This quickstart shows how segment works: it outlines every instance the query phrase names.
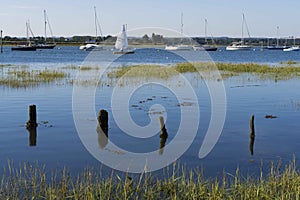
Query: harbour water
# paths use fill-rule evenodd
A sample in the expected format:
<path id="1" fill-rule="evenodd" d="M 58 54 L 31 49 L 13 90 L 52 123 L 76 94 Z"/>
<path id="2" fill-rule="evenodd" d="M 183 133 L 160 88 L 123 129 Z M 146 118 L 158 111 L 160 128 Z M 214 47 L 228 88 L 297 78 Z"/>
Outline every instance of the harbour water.
<path id="1" fill-rule="evenodd" d="M 244 174 L 254 175 L 259 173 L 262 161 L 267 167 L 271 162 L 287 164 L 294 157 L 299 157 L 300 137 L 299 133 L 300 127 L 299 121 L 300 107 L 300 81 L 296 78 L 285 80 L 260 79 L 253 75 L 243 75 L 230 77 L 223 80 L 226 93 L 226 115 L 224 127 L 217 143 L 211 152 L 203 159 L 198 158 L 198 154 L 210 122 L 211 112 L 211 102 L 209 92 L 205 81 L 192 74 L 186 74 L 189 79 L 198 99 L 200 114 L 199 128 L 196 136 L 188 150 L 176 161 L 181 164 L 185 164 L 188 169 L 194 169 L 203 168 L 206 176 L 218 176 L 225 170 L 232 174 L 238 166 Z M 66 167 L 73 173 L 81 172 L 85 167 L 101 168 L 105 172 L 112 170 L 101 163 L 90 154 L 81 141 L 76 129 L 73 117 L 72 105 L 73 85 L 70 81 L 59 81 L 34 87 L 13 88 L 6 85 L 0 85 L 0 164 L 5 166 L 9 160 L 17 164 L 22 163 L 38 163 L 46 166 L 47 170 L 53 170 Z M 145 126 L 150 122 L 151 106 L 158 104 L 164 106 L 167 116 L 166 127 L 168 134 L 166 145 L 176 136 L 180 122 L 180 113 L 181 105 L 174 93 L 159 85 L 153 85 L 149 84 L 139 88 L 131 97 L 128 106 L 133 121 L 140 126 Z M 45 50 L 34 52 L 12 52 L 6 47 L 0 57 L 1 71 L 4 78 L 5 65 L 19 66 L 26 65 L 30 70 L 47 68 L 48 69 L 66 70 L 70 75 L 69 80 L 75 77 L 78 69 L 65 69 L 69 66 L 80 66 L 85 62 L 89 52 L 79 51 L 78 47 L 67 47 L 63 46 L 52 50 Z M 300 63 L 300 52 L 269 51 L 265 50 L 227 52 L 222 48 L 218 51 L 208 53 L 210 59 L 215 62 L 223 62 L 246 63 L 250 62 L 277 65 L 292 60 Z M 143 153 L 157 150 L 160 145 L 159 133 L 149 138 L 137 138 L 126 135 L 118 126 L 114 118 L 109 117 L 109 139 L 118 146 L 135 153 Z M 168 65 L 186 61 L 176 54 L 153 48 L 154 49 L 137 49 L 135 54 L 122 56 L 114 60 L 113 67 L 136 64 L 159 64 Z M 112 117 L 111 98 L 115 85 L 106 83 L 97 86 L 95 101 L 96 112 L 105 108 Z M 26 129 L 25 124 L 28 119 L 28 106 L 32 104 L 37 104 L 38 120 L 39 124 L 37 131 L 35 144 L 32 144 L 33 137 Z M 249 122 L 251 115 L 255 115 L 255 125 L 256 133 L 253 156 L 250 151 L 250 134 Z M 109 50 L 101 52 L 102 62 L 109 62 L 113 54 Z M 123 87 L 124 91 L 137 83 L 128 80 Z M 177 84 L 176 77 L 164 81 L 168 85 Z M 187 98 L 184 106 L 189 106 L 192 100 Z M 159 112 L 153 114 L 156 119 L 163 113 Z M 109 147 L 98 147 L 102 151 L 109 150 Z M 272 115 L 278 118 L 265 118 L 266 115 Z M 97 136 L 96 127 L 93 127 L 95 136 Z M 87 119 L 87 121 L 95 121 L 98 119 Z M 97 140 L 95 144 L 100 145 Z"/>

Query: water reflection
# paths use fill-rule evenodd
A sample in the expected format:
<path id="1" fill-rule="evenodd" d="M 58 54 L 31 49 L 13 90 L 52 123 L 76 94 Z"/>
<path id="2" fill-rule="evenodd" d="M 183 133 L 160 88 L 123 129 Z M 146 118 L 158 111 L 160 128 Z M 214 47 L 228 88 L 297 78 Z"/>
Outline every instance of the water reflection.
<path id="1" fill-rule="evenodd" d="M 159 155 L 162 155 L 164 151 L 164 149 L 168 136 L 167 130 L 166 130 L 164 122 L 164 118 L 161 116 L 160 115 L 159 120 L 161 129 L 160 138 L 161 138 L 160 143 L 160 148 L 158 152 Z"/>
<path id="2" fill-rule="evenodd" d="M 37 128 L 35 127 L 29 127 L 31 128 L 27 128 L 27 130 L 29 133 L 29 146 L 36 146 L 37 142 Z"/>
<path id="3" fill-rule="evenodd" d="M 108 112 L 105 110 L 100 110 L 98 114 L 98 125 L 96 130 L 98 134 L 98 144 L 101 149 L 104 149 L 108 143 Z"/>
<path id="4" fill-rule="evenodd" d="M 254 148 L 255 134 L 254 119 L 254 115 L 252 115 L 250 121 L 250 154 L 253 155 L 254 155 Z"/>
<path id="5" fill-rule="evenodd" d="M 106 129 L 100 128 L 102 127 L 98 124 L 96 131 L 97 131 L 98 135 L 98 144 L 101 149 L 104 149 L 108 143 L 108 129 Z"/>

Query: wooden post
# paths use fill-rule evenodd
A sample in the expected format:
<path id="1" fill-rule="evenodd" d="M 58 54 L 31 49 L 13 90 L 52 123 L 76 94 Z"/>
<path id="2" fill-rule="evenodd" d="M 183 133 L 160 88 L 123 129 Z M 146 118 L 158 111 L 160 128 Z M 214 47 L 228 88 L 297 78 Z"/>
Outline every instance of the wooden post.
<path id="1" fill-rule="evenodd" d="M 29 108 L 29 119 L 26 124 L 26 128 L 28 129 L 33 128 L 38 126 L 37 121 L 36 105 L 30 105 Z"/>
<path id="2" fill-rule="evenodd" d="M 96 130 L 98 134 L 98 144 L 100 148 L 105 148 L 108 142 L 108 112 L 105 110 L 103 109 L 99 111 L 97 119 L 98 119 L 98 125 Z"/>
<path id="3" fill-rule="evenodd" d="M 250 121 L 250 152 L 252 156 L 254 153 L 254 148 L 255 134 L 254 119 L 254 115 L 252 115 Z"/>
<path id="4" fill-rule="evenodd" d="M 168 135 L 167 131 L 165 127 L 164 120 L 163 116 L 160 116 L 159 119 L 161 132 L 160 135 L 161 140 L 160 141 L 160 148 L 158 153 L 160 154 L 158 155 L 162 155 L 163 153 L 166 141 L 167 141 Z"/>

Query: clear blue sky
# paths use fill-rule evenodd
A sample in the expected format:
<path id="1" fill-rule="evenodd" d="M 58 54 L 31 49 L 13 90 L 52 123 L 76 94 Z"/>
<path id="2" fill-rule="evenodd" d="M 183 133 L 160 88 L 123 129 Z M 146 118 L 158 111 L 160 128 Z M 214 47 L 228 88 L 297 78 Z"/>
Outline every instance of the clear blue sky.
<path id="1" fill-rule="evenodd" d="M 209 30 L 214 36 L 241 37 L 241 29 L 242 13 L 246 13 L 245 14 L 251 37 L 269 36 L 276 37 L 276 26 L 280 26 L 280 37 L 293 36 L 300 37 L 300 0 L 189 0 L 93 0 L 1 0 L 0 15 L 0 29 L 4 30 L 4 35 L 21 36 L 25 36 L 25 21 L 29 18 L 33 32 L 37 35 L 43 35 L 43 10 L 46 9 L 48 14 L 53 31 L 55 36 L 91 35 L 95 35 L 93 6 L 97 6 L 98 17 L 100 21 L 104 35 L 110 34 L 113 35 L 120 31 L 122 24 L 127 23 L 129 29 L 144 27 L 163 27 L 180 31 L 180 16 L 182 11 L 184 18 L 184 33 L 191 36 L 204 36 L 204 19 L 208 18 Z"/>

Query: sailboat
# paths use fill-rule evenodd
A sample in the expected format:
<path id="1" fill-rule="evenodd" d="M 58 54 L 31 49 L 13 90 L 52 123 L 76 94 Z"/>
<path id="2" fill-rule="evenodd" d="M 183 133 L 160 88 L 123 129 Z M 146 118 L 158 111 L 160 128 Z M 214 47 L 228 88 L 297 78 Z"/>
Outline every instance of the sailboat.
<path id="1" fill-rule="evenodd" d="M 217 49 L 218 48 L 214 46 L 210 46 L 208 43 L 207 36 L 207 19 L 205 19 L 205 44 L 201 46 L 202 45 L 193 46 L 194 51 L 195 50 L 199 50 L 212 51 L 216 51 Z M 213 37 L 211 37 L 212 43 L 213 41 Z"/>
<path id="2" fill-rule="evenodd" d="M 102 50 L 105 48 L 97 43 L 98 33 L 98 27 L 101 35 L 101 39 L 102 37 L 102 32 L 100 24 L 97 16 L 96 7 L 94 7 L 94 14 L 95 26 L 95 30 L 96 34 L 95 35 L 95 41 L 91 42 L 86 42 L 86 44 L 80 46 L 79 49 L 82 50 L 90 51 L 93 50 Z"/>
<path id="3" fill-rule="evenodd" d="M 244 25 L 246 25 L 247 30 L 249 38 L 250 36 L 247 24 L 245 18 L 244 14 L 241 16 L 243 17 L 242 20 L 242 34 L 241 41 L 237 42 L 233 42 L 231 45 L 226 47 L 226 50 L 251 50 L 251 46 L 246 44 L 245 45 L 244 39 L 244 35 L 243 37 L 244 31 Z"/>
<path id="4" fill-rule="evenodd" d="M 12 51 L 36 51 L 37 47 L 36 49 L 36 46 L 32 45 L 29 37 L 29 31 L 31 31 L 29 21 L 26 21 L 26 31 L 27 43 L 24 45 L 19 45 L 11 48 Z"/>
<path id="5" fill-rule="evenodd" d="M 271 46 L 267 46 L 267 49 L 270 50 L 283 50 L 289 48 L 289 46 L 283 45 L 285 46 L 279 45 L 279 26 L 277 26 L 277 32 L 276 45 Z"/>
<path id="6" fill-rule="evenodd" d="M 51 27 L 49 21 L 46 11 L 45 9 L 44 11 L 44 32 L 45 34 L 44 43 L 38 44 L 36 46 L 37 49 L 53 49 L 56 45 L 54 41 L 54 37 L 53 36 Z M 53 37 L 53 42 L 51 43 L 47 43 L 47 23 L 51 34 L 52 39 Z"/>
<path id="7" fill-rule="evenodd" d="M 115 48 L 113 50 L 113 54 L 133 54 L 135 51 L 135 49 L 132 49 L 128 47 L 128 41 L 126 31 L 126 26 L 125 23 L 122 27 L 122 31 L 118 34 L 117 39 L 115 44 Z"/>
<path id="8" fill-rule="evenodd" d="M 180 50 L 192 50 L 193 48 L 192 46 L 181 44 L 177 45 L 167 45 L 165 48 L 165 50 L 171 50 L 169 51 Z M 181 13 L 181 37 L 183 34 L 183 13 Z"/>
<path id="9" fill-rule="evenodd" d="M 298 46 L 296 46 L 295 42 L 296 44 L 296 39 L 294 36 L 294 42 L 293 46 L 292 46 L 288 48 L 283 49 L 283 51 L 299 51 L 300 49 L 300 47 Z"/>

